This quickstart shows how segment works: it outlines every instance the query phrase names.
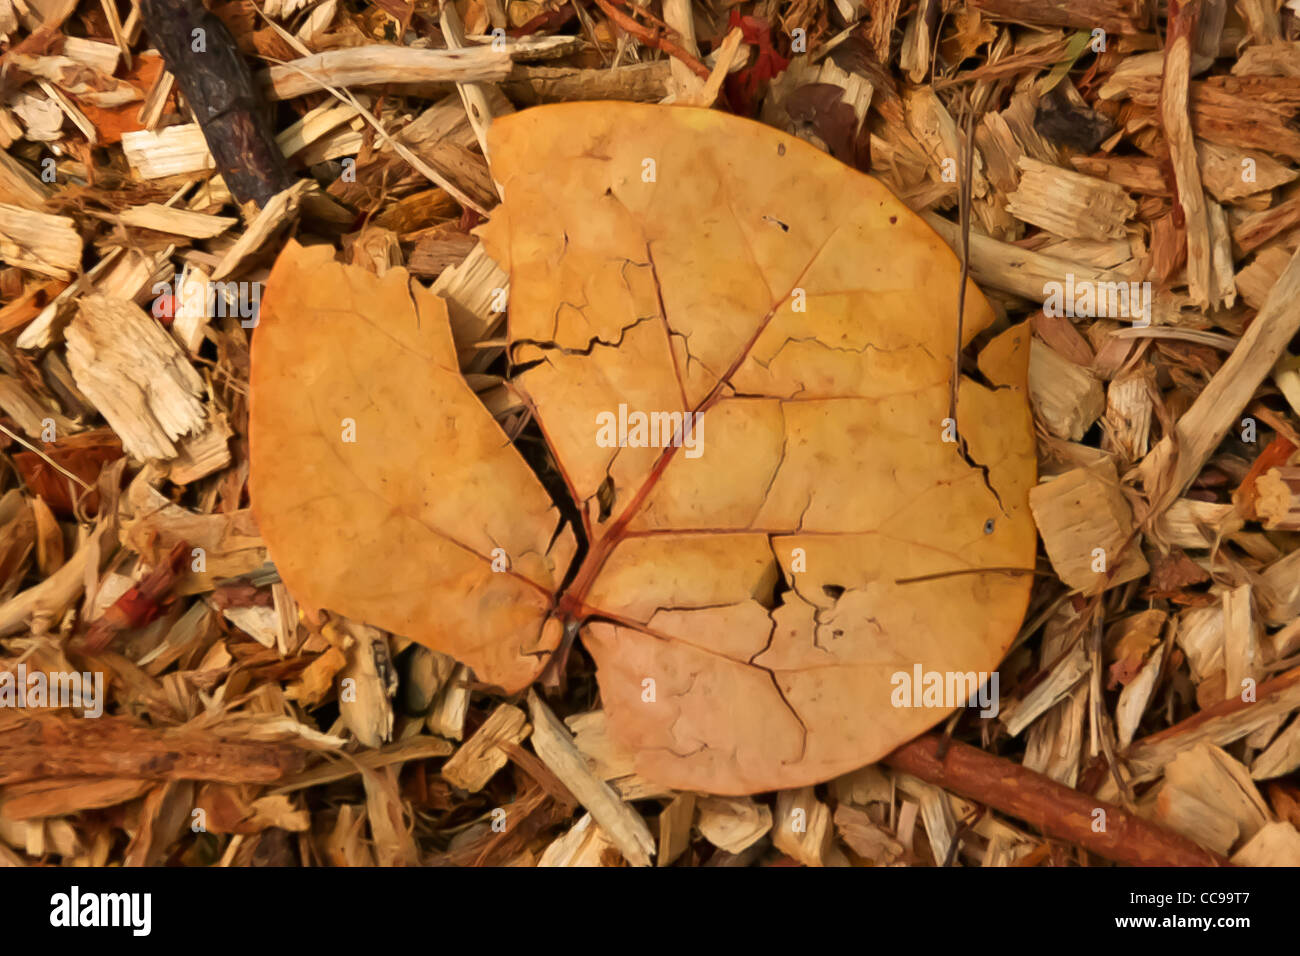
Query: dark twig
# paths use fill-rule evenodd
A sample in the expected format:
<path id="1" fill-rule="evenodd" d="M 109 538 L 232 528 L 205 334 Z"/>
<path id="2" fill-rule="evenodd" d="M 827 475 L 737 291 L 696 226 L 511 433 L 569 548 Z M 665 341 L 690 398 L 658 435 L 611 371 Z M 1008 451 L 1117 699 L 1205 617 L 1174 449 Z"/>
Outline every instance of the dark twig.
<path id="1" fill-rule="evenodd" d="M 294 182 L 263 112 L 255 81 L 227 27 L 198 0 L 141 0 L 145 26 L 196 117 L 227 188 L 239 204 L 251 199 L 261 206 Z"/>

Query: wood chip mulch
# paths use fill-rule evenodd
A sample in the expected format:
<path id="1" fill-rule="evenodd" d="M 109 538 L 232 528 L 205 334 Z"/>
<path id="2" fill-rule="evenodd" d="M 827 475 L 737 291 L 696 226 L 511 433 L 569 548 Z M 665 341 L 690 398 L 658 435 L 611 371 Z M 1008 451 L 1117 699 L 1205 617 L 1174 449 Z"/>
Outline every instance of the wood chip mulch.
<path id="1" fill-rule="evenodd" d="M 660 0 L 462 0 L 458 3 L 254 0 L 0 0 L 0 507 L 0 672 L 103 674 L 96 720 L 76 708 L 15 708 L 0 695 L 0 863 L 26 865 L 773 865 L 1053 866 L 1146 863 L 1300 865 L 1300 123 L 1300 17 L 1272 0 L 971 0 Z M 1031 385 L 1041 480 L 1029 499 L 1042 540 L 1030 613 L 1002 669 L 998 719 L 963 712 L 879 763 L 813 788 L 743 798 L 669 792 L 642 777 L 607 735 L 589 657 L 574 648 L 559 693 L 507 700 L 486 692 L 458 662 L 392 634 L 306 620 L 277 576 L 248 507 L 248 373 L 258 285 L 289 234 L 334 242 L 342 259 L 380 272 L 398 265 L 486 323 L 500 275 L 471 232 L 499 201 L 480 140 L 492 115 L 569 100 L 680 101 L 727 110 L 791 132 L 879 179 L 961 250 L 965 208 L 969 271 L 1004 320 L 1032 323 Z M 485 361 L 466 371 L 482 394 L 501 386 L 502 366 Z M 510 431 L 527 411 L 503 401 L 493 408 Z M 653 855 L 627 835 L 648 826 Z"/>

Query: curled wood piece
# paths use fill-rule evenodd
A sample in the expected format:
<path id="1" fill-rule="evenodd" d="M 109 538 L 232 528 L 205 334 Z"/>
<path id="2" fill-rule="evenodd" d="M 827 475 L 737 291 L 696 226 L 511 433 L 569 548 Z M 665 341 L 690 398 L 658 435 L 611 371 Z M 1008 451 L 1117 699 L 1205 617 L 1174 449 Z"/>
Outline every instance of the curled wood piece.
<path id="1" fill-rule="evenodd" d="M 1035 825 L 1046 835 L 1071 842 L 1114 862 L 1143 866 L 1225 866 L 1228 861 L 1178 834 L 1132 814 L 1119 807 L 1064 786 L 1039 773 L 959 742 L 951 742 L 940 758 L 941 737 L 931 734 L 915 739 L 884 758 L 884 762 L 928 782 Z M 1095 821 L 1105 821 L 1100 832 L 1093 829 Z M 1096 810 L 1104 811 L 1104 818 L 1097 815 Z"/>
<path id="2" fill-rule="evenodd" d="M 1160 95 L 1160 114 L 1167 141 L 1187 238 L 1187 276 L 1190 298 L 1195 305 L 1210 305 L 1211 269 L 1211 244 L 1205 197 L 1201 182 L 1189 108 L 1192 45 L 1200 9 L 1199 0 L 1171 4 L 1166 49 L 1166 56 Z"/>

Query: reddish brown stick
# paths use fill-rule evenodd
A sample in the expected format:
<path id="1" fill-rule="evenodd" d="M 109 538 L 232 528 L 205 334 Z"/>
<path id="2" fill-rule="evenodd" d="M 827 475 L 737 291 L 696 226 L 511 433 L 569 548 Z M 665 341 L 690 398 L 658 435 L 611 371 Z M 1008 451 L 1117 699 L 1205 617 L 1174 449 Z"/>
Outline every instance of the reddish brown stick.
<path id="1" fill-rule="evenodd" d="M 47 713 L 10 711 L 6 720 L 0 721 L 0 785 L 59 777 L 121 777 L 163 780 L 207 780 L 230 783 L 271 783 L 300 770 L 305 762 L 305 753 L 285 743 L 224 740 L 208 732 L 183 729 L 153 729 L 126 717 L 76 718 Z"/>
<path id="2" fill-rule="evenodd" d="M 594 0 L 601 10 L 622 29 L 652 48 L 659 49 L 678 59 L 701 78 L 707 80 L 711 72 L 702 62 L 678 45 L 662 36 L 657 28 L 653 29 L 640 24 L 629 15 L 620 11 L 608 0 Z"/>
<path id="3" fill-rule="evenodd" d="M 959 742 L 949 742 L 944 758 L 938 759 L 941 737 L 931 734 L 919 738 L 892 752 L 883 762 L 928 782 L 1031 824 L 1047 835 L 1075 844 L 1114 862 L 1142 866 L 1224 866 L 1228 861 L 1174 832 L 1136 816 L 1118 807 L 1064 786 L 1034 771 Z M 1093 831 L 1095 809 L 1105 810 L 1105 830 Z"/>

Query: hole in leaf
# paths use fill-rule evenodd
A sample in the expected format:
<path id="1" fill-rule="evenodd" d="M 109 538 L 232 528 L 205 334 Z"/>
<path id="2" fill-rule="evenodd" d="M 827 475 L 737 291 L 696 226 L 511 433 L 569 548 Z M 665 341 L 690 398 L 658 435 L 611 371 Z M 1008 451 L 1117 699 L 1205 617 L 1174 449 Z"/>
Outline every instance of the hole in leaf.
<path id="1" fill-rule="evenodd" d="M 774 561 L 770 566 L 769 573 L 764 575 L 763 580 L 755 591 L 754 598 L 760 605 L 770 611 L 776 609 L 784 600 L 784 595 L 792 589 L 786 577 L 778 564 Z"/>
<path id="2" fill-rule="evenodd" d="M 597 500 L 599 507 L 598 522 L 603 523 L 610 517 L 615 494 L 615 486 L 612 478 L 607 476 L 597 490 Z"/>

